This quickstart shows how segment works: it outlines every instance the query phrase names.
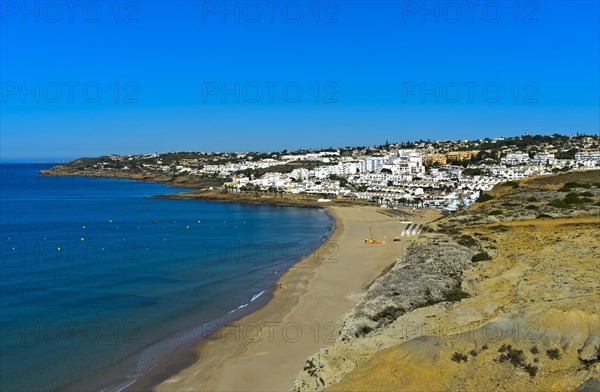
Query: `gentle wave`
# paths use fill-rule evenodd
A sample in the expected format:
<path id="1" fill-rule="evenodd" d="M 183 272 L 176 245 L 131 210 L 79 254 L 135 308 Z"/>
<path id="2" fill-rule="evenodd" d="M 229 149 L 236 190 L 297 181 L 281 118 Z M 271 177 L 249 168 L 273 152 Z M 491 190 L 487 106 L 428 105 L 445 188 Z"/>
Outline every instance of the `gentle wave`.
<path id="1" fill-rule="evenodd" d="M 252 296 L 250 302 L 242 305 L 238 306 L 238 308 L 232 310 L 227 313 L 227 314 L 231 314 L 237 311 L 238 310 L 246 307 L 251 303 L 257 299 L 261 296 L 267 291 L 265 290 L 264 290 L 260 292 L 259 293 Z"/>
<path id="2" fill-rule="evenodd" d="M 251 298 L 250 302 L 252 302 L 261 296 L 266 290 L 264 290 L 259 293 L 255 295 Z"/>

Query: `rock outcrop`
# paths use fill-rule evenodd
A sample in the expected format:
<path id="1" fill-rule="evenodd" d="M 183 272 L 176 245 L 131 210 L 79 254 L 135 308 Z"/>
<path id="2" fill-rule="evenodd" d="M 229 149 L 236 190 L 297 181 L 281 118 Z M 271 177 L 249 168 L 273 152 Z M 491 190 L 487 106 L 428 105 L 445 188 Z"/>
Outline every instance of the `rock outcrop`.
<path id="1" fill-rule="evenodd" d="M 403 314 L 417 308 L 445 301 L 459 299 L 467 294 L 460 289 L 462 270 L 471 263 L 472 254 L 469 248 L 460 245 L 454 240 L 443 235 L 427 233 L 411 246 L 406 257 L 399 260 L 389 272 L 373 283 L 360 302 L 352 312 L 346 316 L 340 332 L 340 341 L 348 341 L 358 337 L 362 337 L 376 330 L 386 327 Z"/>

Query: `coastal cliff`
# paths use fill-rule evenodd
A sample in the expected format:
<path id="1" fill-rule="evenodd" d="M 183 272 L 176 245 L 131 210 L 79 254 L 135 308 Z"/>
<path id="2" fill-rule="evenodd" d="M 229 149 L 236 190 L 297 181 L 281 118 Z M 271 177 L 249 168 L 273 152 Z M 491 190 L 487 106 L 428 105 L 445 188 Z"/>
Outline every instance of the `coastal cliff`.
<path id="1" fill-rule="evenodd" d="M 373 283 L 354 309 L 346 315 L 337 342 L 309 357 L 296 379 L 293 390 L 363 391 L 368 390 L 476 390 L 537 391 L 592 390 L 598 386 L 600 347 L 600 242 L 600 171 L 590 171 L 532 178 L 499 185 L 471 208 L 433 222 L 392 269 Z"/>

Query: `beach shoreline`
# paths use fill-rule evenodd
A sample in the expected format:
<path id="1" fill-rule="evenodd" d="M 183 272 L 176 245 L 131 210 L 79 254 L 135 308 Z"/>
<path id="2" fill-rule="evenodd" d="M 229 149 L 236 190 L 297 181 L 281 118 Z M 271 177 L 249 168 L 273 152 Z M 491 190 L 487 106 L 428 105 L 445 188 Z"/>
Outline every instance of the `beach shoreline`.
<path id="1" fill-rule="evenodd" d="M 308 356 L 335 341 L 344 315 L 351 310 L 371 283 L 394 264 L 410 240 L 393 241 L 403 226 L 397 219 L 380 214 L 375 207 L 350 207 L 328 206 L 327 211 L 333 218 L 335 226 L 329 238 L 318 248 L 293 266 L 282 275 L 268 301 L 261 307 L 232 323 L 222 326 L 199 342 L 195 349 L 196 359 L 194 363 L 168 378 L 162 377 L 147 385 L 157 391 L 208 390 L 261 390 L 270 391 L 289 390 Z M 370 227 L 376 225 L 374 235 L 382 241 L 383 245 L 365 245 L 363 239 L 368 236 Z M 420 224 L 433 220 L 435 212 L 429 212 L 426 218 L 415 218 Z"/>
<path id="2" fill-rule="evenodd" d="M 289 267 L 280 277 L 275 279 L 272 290 L 267 292 L 268 297 L 261 295 L 255 303 L 253 298 L 247 305 L 251 305 L 244 309 L 238 309 L 240 315 L 236 317 L 235 315 L 228 314 L 219 319 L 201 326 L 205 335 L 194 343 L 190 344 L 186 344 L 178 348 L 176 352 L 169 354 L 168 358 L 158 363 L 147 373 L 139 375 L 120 384 L 110 386 L 117 391 L 130 391 L 149 390 L 188 368 L 198 361 L 197 351 L 199 346 L 213 335 L 218 334 L 221 329 L 241 321 L 241 320 L 268 305 L 277 289 L 277 283 L 297 264 L 322 251 L 322 249 L 332 237 L 339 226 L 339 222 L 331 210 L 323 207 L 314 207 L 306 206 L 306 208 L 318 208 L 322 210 L 330 217 L 331 221 L 330 229 L 326 236 L 322 237 L 322 243 Z"/>

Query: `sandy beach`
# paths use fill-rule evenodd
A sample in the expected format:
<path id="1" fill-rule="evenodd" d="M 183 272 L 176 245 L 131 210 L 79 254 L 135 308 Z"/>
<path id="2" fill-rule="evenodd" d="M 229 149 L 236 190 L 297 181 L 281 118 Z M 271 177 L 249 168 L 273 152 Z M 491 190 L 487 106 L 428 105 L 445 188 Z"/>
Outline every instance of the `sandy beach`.
<path id="1" fill-rule="evenodd" d="M 308 356 L 336 340 L 343 316 L 355 306 L 360 296 L 381 273 L 394 264 L 411 240 L 393 241 L 394 237 L 398 237 L 405 226 L 397 219 L 381 214 L 373 207 L 333 207 L 328 208 L 336 222 L 336 228 L 330 239 L 320 248 L 290 269 L 280 280 L 280 288 L 276 289 L 271 299 L 264 307 L 232 324 L 222 328 L 199 344 L 196 350 L 199 359 L 189 367 L 155 387 L 155 391 L 205 391 L 209 390 L 226 391 L 281 391 L 290 389 L 297 374 L 302 368 Z M 408 219 L 416 223 L 425 223 L 440 215 L 434 211 L 426 211 L 425 215 Z M 373 230 L 374 237 L 382 241 L 382 245 L 364 245 L 364 239 L 369 236 L 369 227 Z"/>

